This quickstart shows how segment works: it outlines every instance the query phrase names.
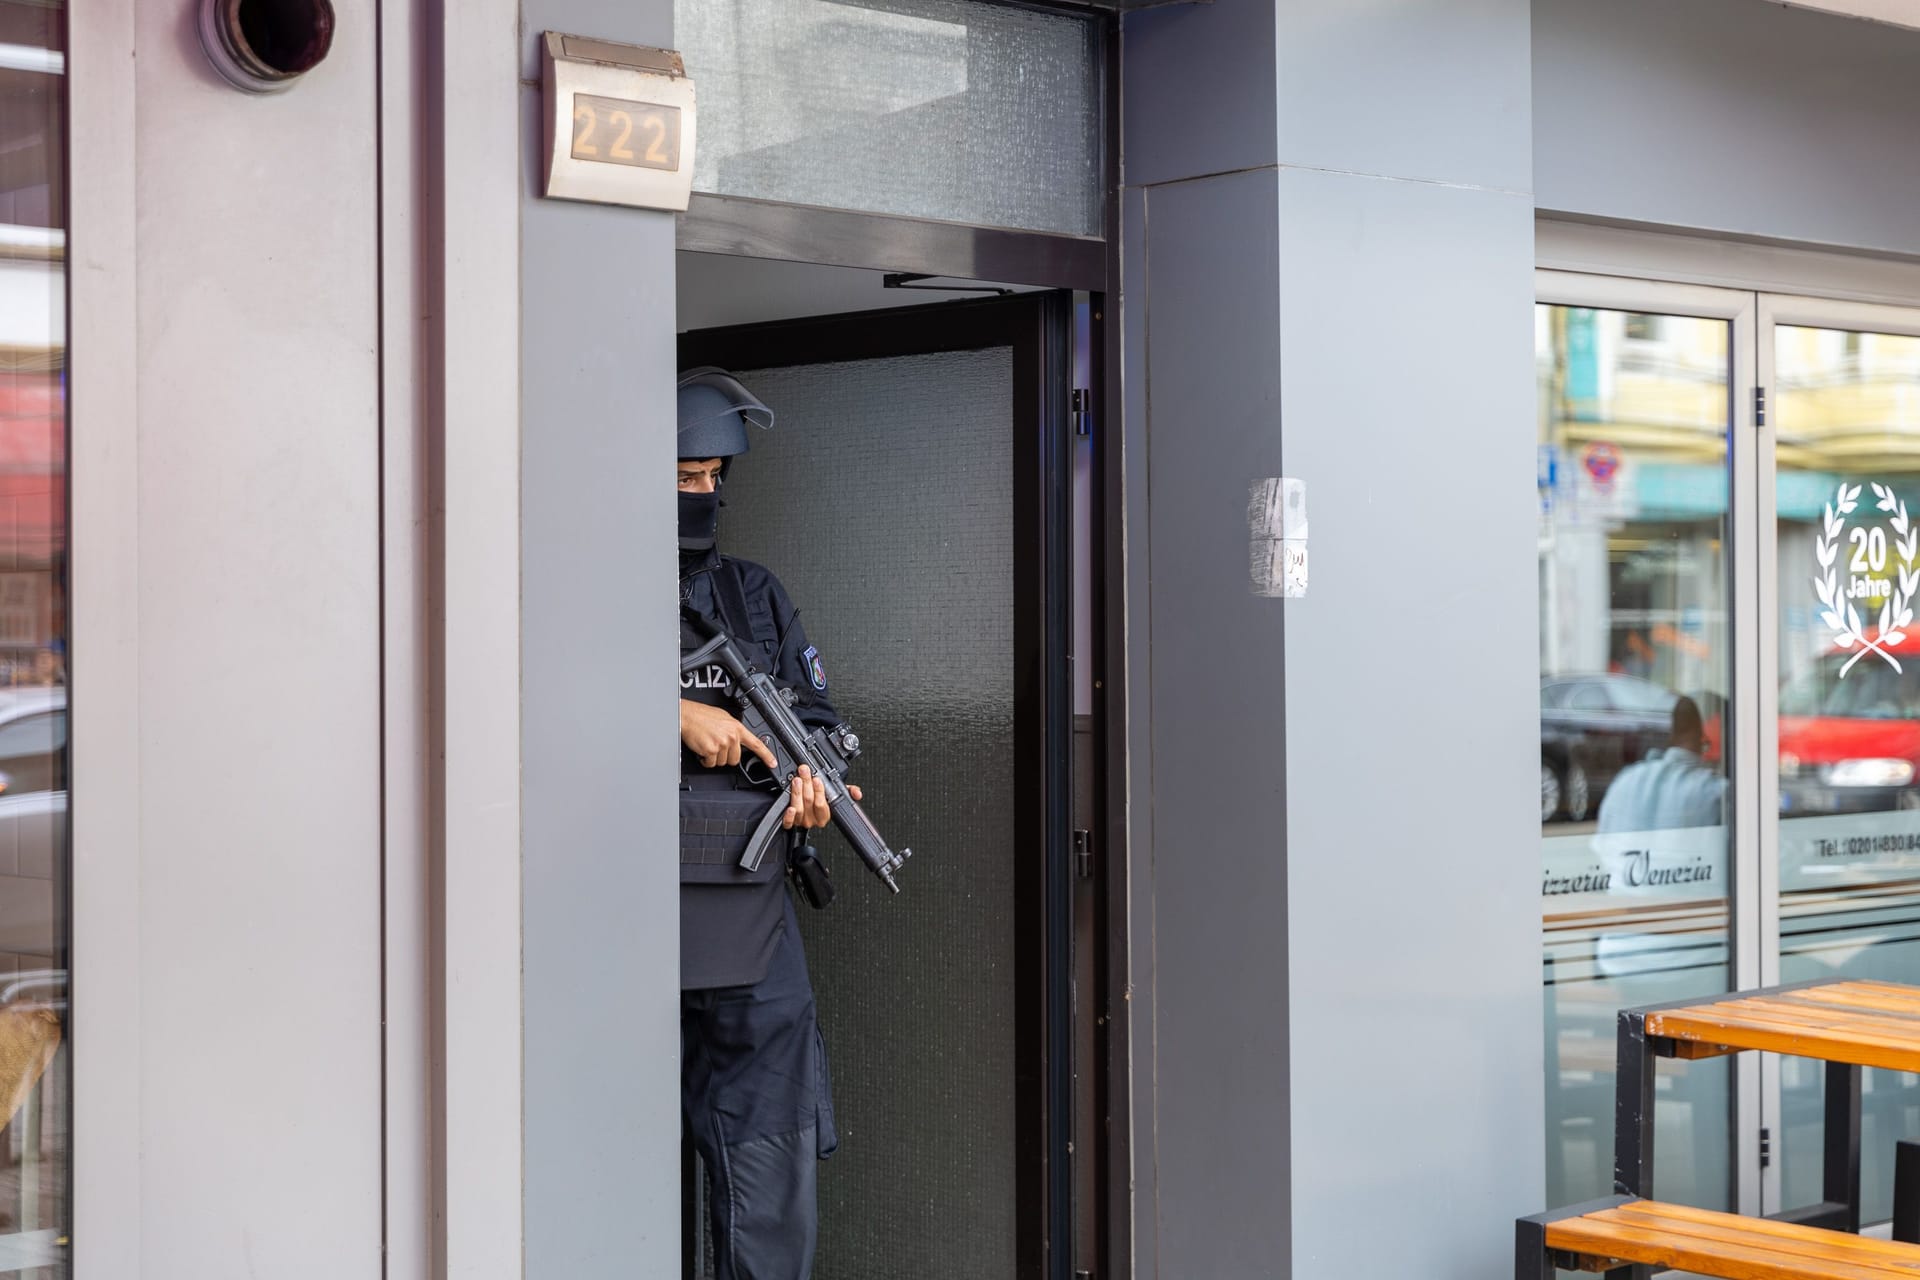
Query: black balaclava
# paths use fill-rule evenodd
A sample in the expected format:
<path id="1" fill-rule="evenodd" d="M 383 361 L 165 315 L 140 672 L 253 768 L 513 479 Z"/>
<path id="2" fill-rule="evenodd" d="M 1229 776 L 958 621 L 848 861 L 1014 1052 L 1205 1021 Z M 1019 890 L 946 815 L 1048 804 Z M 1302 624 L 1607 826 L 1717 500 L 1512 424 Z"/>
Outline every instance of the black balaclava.
<path id="1" fill-rule="evenodd" d="M 713 550 L 717 542 L 717 527 L 721 503 L 718 490 L 707 493 L 681 492 L 677 494 L 678 504 L 678 542 L 681 552 L 701 552 Z"/>

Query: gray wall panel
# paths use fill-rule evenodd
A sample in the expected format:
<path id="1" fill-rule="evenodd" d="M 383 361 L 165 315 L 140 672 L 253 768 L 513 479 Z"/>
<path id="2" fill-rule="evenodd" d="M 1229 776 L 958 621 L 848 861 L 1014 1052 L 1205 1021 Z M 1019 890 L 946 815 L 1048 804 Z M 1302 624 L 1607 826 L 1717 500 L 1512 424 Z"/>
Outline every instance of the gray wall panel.
<path id="1" fill-rule="evenodd" d="M 1147 463 L 1150 474 L 1153 828 L 1155 945 L 1155 1087 L 1159 1253 L 1167 1276 L 1266 1276 L 1287 1253 L 1290 1197 L 1287 1038 L 1287 891 L 1280 607 L 1248 592 L 1246 508 L 1249 479 L 1280 471 L 1276 173 L 1270 169 L 1153 189 L 1147 196 Z"/>
<path id="2" fill-rule="evenodd" d="M 522 475 L 526 1273 L 530 1278 L 675 1275 L 679 1260 L 678 901 L 675 826 L 676 572 L 671 475 L 675 368 L 674 222 L 671 214 L 549 201 L 534 196 L 530 153 L 522 222 L 523 471 Z M 671 46 L 672 0 L 528 0 L 523 11 L 525 49 L 546 29 Z M 536 148 L 538 92 L 523 93 L 523 146 Z"/>
<path id="3" fill-rule="evenodd" d="M 1547 210 L 1861 248 L 1920 254 L 1920 76 L 1920 31 L 1741 0 L 1608 0 L 1534 0 L 1534 157 L 1538 206 Z"/>
<path id="4" fill-rule="evenodd" d="M 1274 164 L 1276 158 L 1274 130 L 1274 8 L 1271 2 L 1232 0 L 1226 3 L 1178 6 L 1135 13 L 1125 19 L 1123 45 L 1124 125 L 1124 180 L 1130 187 Z"/>
<path id="5" fill-rule="evenodd" d="M 1329 3 L 1325 0 L 1278 0 L 1278 153 L 1281 164 L 1408 177 L 1521 191 L 1529 189 L 1530 93 L 1527 0 L 1391 0 L 1387 3 Z"/>
<path id="6" fill-rule="evenodd" d="M 1538 860 L 1532 765 L 1537 710 L 1531 358 L 1531 205 L 1525 196 L 1289 170 L 1280 178 L 1285 473 L 1307 480 L 1312 554 L 1309 595 L 1286 603 L 1286 668 L 1295 1275 L 1381 1277 L 1404 1275 L 1404 1257 L 1354 1258 L 1353 1242 L 1377 1230 L 1383 1206 L 1393 1205 L 1395 1233 L 1420 1242 L 1428 1276 L 1501 1275 L 1516 1214 L 1538 1211 L 1542 1185 Z"/>
<path id="7" fill-rule="evenodd" d="M 98 261 L 78 260 L 95 304 L 109 286 L 136 321 L 128 366 L 76 351 L 76 408 L 136 469 L 138 489 L 128 507 L 83 509 L 82 553 L 122 519 L 136 532 L 127 560 L 75 559 L 80 576 L 122 574 L 127 597 L 74 621 L 77 635 L 106 661 L 137 660 L 137 690 L 107 713 L 138 726 L 127 772 L 76 778 L 79 893 L 103 872 L 133 886 L 138 908 L 115 934 L 79 932 L 76 1010 L 85 1010 L 96 974 L 103 990 L 138 993 L 125 1022 L 75 1048 L 138 1080 L 136 1108 L 92 1111 L 90 1091 L 77 1100 L 75 1123 L 124 1132 L 139 1185 L 78 1204 L 76 1235 L 125 1242 L 77 1249 L 81 1274 L 117 1258 L 127 1276 L 268 1275 L 294 1280 L 378 1274 L 381 1264 L 381 691 L 379 260 L 375 5 L 344 0 L 330 58 L 290 94 L 251 100 L 225 86 L 199 51 L 185 4 L 139 4 L 124 62 L 97 61 L 75 77 L 75 93 L 132 92 L 125 133 L 74 142 L 134 175 L 135 254 L 107 284 Z M 109 848 L 92 839 L 89 814 L 131 811 L 138 826 Z M 96 410 L 115 383 L 131 393 L 128 417 L 103 423 Z M 108 16 L 76 7 L 71 16 L 97 39 Z M 112 687 L 92 684 L 77 666 L 76 708 Z"/>

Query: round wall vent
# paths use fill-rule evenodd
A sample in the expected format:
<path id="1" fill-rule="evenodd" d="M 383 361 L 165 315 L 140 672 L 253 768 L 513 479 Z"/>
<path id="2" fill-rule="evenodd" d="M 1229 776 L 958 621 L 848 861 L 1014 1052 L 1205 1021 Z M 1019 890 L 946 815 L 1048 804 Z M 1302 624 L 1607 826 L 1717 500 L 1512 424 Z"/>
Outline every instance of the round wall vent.
<path id="1" fill-rule="evenodd" d="M 199 19 L 200 40 L 213 66 L 231 85 L 251 93 L 283 91 L 327 57 L 332 41 L 335 18 L 330 0 L 201 0 Z"/>

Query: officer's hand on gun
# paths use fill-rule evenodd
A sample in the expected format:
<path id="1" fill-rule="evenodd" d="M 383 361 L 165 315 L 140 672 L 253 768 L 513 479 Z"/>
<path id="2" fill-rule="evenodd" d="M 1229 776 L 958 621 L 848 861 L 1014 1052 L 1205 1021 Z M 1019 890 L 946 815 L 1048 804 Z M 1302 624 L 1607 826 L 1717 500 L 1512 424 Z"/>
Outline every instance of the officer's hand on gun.
<path id="1" fill-rule="evenodd" d="M 808 765 L 801 764 L 790 789 L 790 804 L 781 824 L 784 829 L 809 829 L 822 828 L 833 822 L 824 781 L 814 775 Z M 848 785 L 847 790 L 856 802 L 863 798 L 859 786 Z"/>
<path id="2" fill-rule="evenodd" d="M 683 743 L 704 767 L 739 766 L 745 751 L 758 756 L 771 770 L 779 764 L 772 750 L 726 709 L 684 699 L 680 700 L 680 724 Z M 832 820 L 824 782 L 813 775 L 809 767 L 802 764 L 790 787 L 790 802 L 781 824 L 784 829 L 813 829 L 828 826 Z M 857 802 L 863 798 L 860 787 L 848 786 L 848 791 Z"/>
<path id="3" fill-rule="evenodd" d="M 743 758 L 743 750 L 759 756 L 769 769 L 777 767 L 778 761 L 771 749 L 745 727 L 739 719 L 723 708 L 683 699 L 680 703 L 680 726 L 684 746 L 707 768 L 739 765 Z"/>

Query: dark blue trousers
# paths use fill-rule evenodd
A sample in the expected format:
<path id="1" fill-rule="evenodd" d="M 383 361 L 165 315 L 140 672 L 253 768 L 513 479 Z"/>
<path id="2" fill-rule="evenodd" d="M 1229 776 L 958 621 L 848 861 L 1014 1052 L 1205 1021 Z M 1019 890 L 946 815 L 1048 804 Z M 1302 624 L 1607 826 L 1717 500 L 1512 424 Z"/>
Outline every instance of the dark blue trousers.
<path id="1" fill-rule="evenodd" d="M 787 901 L 782 934 L 764 979 L 750 986 L 682 991 L 682 1082 L 684 1119 L 707 1172 L 716 1280 L 809 1280 L 817 1236 L 817 1163 L 837 1149 L 827 1060 L 793 906 Z"/>

